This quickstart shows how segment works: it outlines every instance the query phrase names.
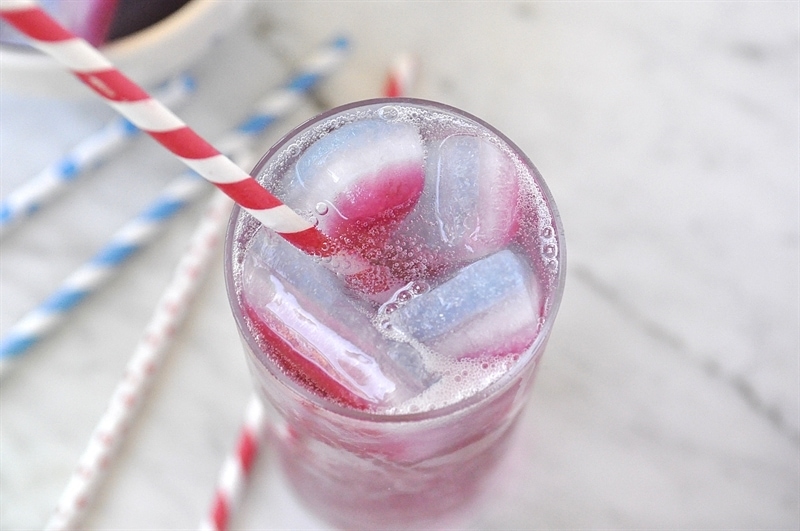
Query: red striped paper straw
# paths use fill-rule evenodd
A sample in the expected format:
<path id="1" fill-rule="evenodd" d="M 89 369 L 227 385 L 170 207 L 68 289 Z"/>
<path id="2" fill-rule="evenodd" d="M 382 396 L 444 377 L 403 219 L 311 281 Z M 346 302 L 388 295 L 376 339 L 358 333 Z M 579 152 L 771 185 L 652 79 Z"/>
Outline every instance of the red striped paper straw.
<path id="1" fill-rule="evenodd" d="M 157 304 L 154 313 L 125 368 L 125 375 L 114 390 L 109 405 L 92 433 L 89 443 L 58 502 L 55 510 L 45 528 L 48 531 L 62 531 L 78 529 L 89 506 L 137 413 L 165 355 L 175 336 L 199 287 L 222 234 L 222 229 L 231 209 L 231 199 L 217 191 L 210 201 L 208 208 L 178 264 L 171 280 Z"/>
<path id="2" fill-rule="evenodd" d="M 250 399 L 246 408 L 244 422 L 238 436 L 235 448 L 225 459 L 213 497 L 211 509 L 206 519 L 200 525 L 200 531 L 223 531 L 228 529 L 231 518 L 234 512 L 238 507 L 244 492 L 244 488 L 252 470 L 255 461 L 266 437 L 267 429 L 267 422 L 263 404 L 257 396 L 253 395 Z"/>
<path id="3" fill-rule="evenodd" d="M 416 59 L 413 55 L 406 53 L 398 55 L 393 61 L 388 72 L 384 85 L 384 95 L 387 97 L 402 97 L 409 94 L 412 86 L 416 79 L 418 64 Z"/>
<path id="4" fill-rule="evenodd" d="M 63 27 L 38 6 L 34 0 L 0 0 L 0 16 L 32 40 L 32 45 L 56 59 L 111 106 L 140 129 L 149 134 L 188 166 L 216 186 L 263 224 L 306 253 L 330 257 L 338 252 L 333 243 L 310 223 L 261 186 L 256 180 L 198 135 L 172 112 L 113 66 L 98 50 Z M 365 267 L 358 264 L 354 269 L 342 272 L 346 274 L 360 273 Z"/>

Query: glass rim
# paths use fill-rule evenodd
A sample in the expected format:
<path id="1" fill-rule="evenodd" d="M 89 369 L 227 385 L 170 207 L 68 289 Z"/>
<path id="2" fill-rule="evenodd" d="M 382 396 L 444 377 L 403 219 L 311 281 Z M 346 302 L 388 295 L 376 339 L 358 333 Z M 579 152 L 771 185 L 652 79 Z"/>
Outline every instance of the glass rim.
<path id="1" fill-rule="evenodd" d="M 257 360 L 288 392 L 296 394 L 320 409 L 351 419 L 381 423 L 403 423 L 423 421 L 447 416 L 459 411 L 468 409 L 501 394 L 515 382 L 526 366 L 536 363 L 543 353 L 562 300 L 566 276 L 566 249 L 562 222 L 553 197 L 542 176 L 524 152 L 505 135 L 489 124 L 467 112 L 440 102 L 416 98 L 374 98 L 349 103 L 322 112 L 293 128 L 270 147 L 255 165 L 250 174 L 256 179 L 273 157 L 305 130 L 336 115 L 361 107 L 380 105 L 408 105 L 438 109 L 469 120 L 486 129 L 506 143 L 509 147 L 531 171 L 534 180 L 539 188 L 552 217 L 557 242 L 558 272 L 544 320 L 535 340 L 514 364 L 513 368 L 483 389 L 463 399 L 440 408 L 409 413 L 395 414 L 349 408 L 314 393 L 285 374 L 263 351 L 253 334 L 241 307 L 233 276 L 234 267 L 232 263 L 233 249 L 240 218 L 245 217 L 242 223 L 258 224 L 256 220 L 239 205 L 234 205 L 229 219 L 224 246 L 224 272 L 227 297 L 241 338 L 253 352 L 260 352 L 264 356 L 257 356 Z"/>

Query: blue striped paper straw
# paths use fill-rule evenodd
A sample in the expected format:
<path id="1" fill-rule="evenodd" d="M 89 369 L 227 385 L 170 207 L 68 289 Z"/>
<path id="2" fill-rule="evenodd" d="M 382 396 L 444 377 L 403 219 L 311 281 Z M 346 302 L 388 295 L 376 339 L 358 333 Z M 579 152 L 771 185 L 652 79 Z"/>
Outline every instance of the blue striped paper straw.
<path id="1" fill-rule="evenodd" d="M 0 377 L 8 370 L 9 362 L 23 353 L 57 327 L 76 306 L 109 279 L 133 253 L 152 240 L 169 219 L 196 194 L 205 188 L 204 181 L 192 172 L 188 172 L 165 191 L 155 203 L 121 229 L 97 255 L 69 277 L 56 292 L 39 306 L 24 316 L 0 341 Z M 282 87 L 273 91 L 257 103 L 255 112 L 219 142 L 219 149 L 241 165 L 250 158 L 250 149 L 257 136 L 297 106 L 302 100 L 304 95 L 341 63 L 349 46 L 347 40 L 341 37 L 332 41 L 303 63 L 298 74 Z M 184 200 L 180 201 L 176 194 L 187 194 Z"/>
<path id="2" fill-rule="evenodd" d="M 13 226 L 40 209 L 61 190 L 73 182 L 83 173 L 99 166 L 141 132 L 140 130 L 125 118 L 118 117 L 74 146 L 70 151 L 13 191 L 0 202 L 0 238 Z M 194 79 L 186 73 L 171 80 L 156 91 L 157 96 L 165 105 L 174 106 L 185 101 L 188 95 L 194 91 L 195 85 Z"/>
<path id="3" fill-rule="evenodd" d="M 178 211 L 206 189 L 205 181 L 195 174 L 188 172 L 172 182 L 152 204 L 121 228 L 97 254 L 68 277 L 55 292 L 36 308 L 24 316 L 0 341 L 0 375 L 4 372 L 8 360 L 24 352 L 62 321 L 66 315 L 89 295 L 107 282 L 125 261 L 145 244 L 153 240 L 156 234 L 164 228 L 165 222 L 174 217 Z"/>
<path id="4" fill-rule="evenodd" d="M 109 404 L 92 433 L 88 443 L 44 530 L 49 531 L 73 530 L 82 528 L 81 521 L 99 488 L 142 405 L 168 351 L 186 317 L 222 237 L 222 231 L 233 203 L 224 193 L 215 191 L 203 216 L 193 234 L 186 250 L 178 262 L 171 279 L 156 305 L 151 318 L 125 367 L 124 375 L 113 391 Z"/>

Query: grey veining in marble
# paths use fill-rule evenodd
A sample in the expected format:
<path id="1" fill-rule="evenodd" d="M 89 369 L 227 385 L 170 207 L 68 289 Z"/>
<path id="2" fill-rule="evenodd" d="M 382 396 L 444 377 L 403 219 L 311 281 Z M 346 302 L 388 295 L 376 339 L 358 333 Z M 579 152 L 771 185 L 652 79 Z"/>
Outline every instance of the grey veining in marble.
<path id="1" fill-rule="evenodd" d="M 400 52 L 415 52 L 422 65 L 414 95 L 461 107 L 495 125 L 528 153 L 547 181 L 557 201 L 567 233 L 569 272 L 564 301 L 506 472 L 494 498 L 469 525 L 471 529 L 797 529 L 800 525 L 800 217 L 800 21 L 797 2 L 355 2 L 254 4 L 250 16 L 197 65 L 201 93 L 180 115 L 211 138 L 240 119 L 260 92 L 278 83 L 304 53 L 339 30 L 352 36 L 354 56 L 306 107 L 287 120 L 263 145 L 323 107 L 378 95 L 391 57 Z M 199 208 L 183 214 L 155 245 L 137 257 L 108 288 L 86 303 L 58 333 L 30 353 L 0 385 L 0 528 L 39 529 L 47 519 L 193 227 Z M 219 258 L 87 523 L 89 529 L 193 529 L 205 513 L 222 459 L 232 444 L 250 389 L 244 361 L 227 308 Z M 143 138 L 0 243 L 0 324 L 4 330 L 46 295 L 182 168 L 149 140 Z M 0 97 L 0 194 L 4 194 L 112 115 L 96 101 L 58 102 L 2 93 Z M 325 529 L 285 488 L 267 448 L 233 526 L 238 529 Z"/>

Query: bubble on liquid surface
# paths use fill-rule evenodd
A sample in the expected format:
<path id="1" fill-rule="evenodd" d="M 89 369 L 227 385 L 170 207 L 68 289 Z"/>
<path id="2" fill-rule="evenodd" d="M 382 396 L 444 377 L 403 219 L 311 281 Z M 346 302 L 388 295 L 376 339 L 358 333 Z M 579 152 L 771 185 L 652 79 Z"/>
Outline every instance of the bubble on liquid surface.
<path id="1" fill-rule="evenodd" d="M 385 120 L 390 121 L 396 120 L 399 116 L 399 112 L 397 108 L 393 106 L 385 106 L 378 110 L 378 116 Z"/>
<path id="2" fill-rule="evenodd" d="M 420 295 L 426 293 L 430 288 L 429 283 L 422 281 L 415 281 L 410 285 L 410 290 L 413 295 Z"/>
<path id="3" fill-rule="evenodd" d="M 411 301 L 412 296 L 411 292 L 407 290 L 402 290 L 404 291 L 399 292 L 396 297 L 395 300 L 400 303 L 404 303 L 409 301 L 410 299 Z"/>
<path id="4" fill-rule="evenodd" d="M 329 212 L 329 208 L 327 203 L 325 202 L 318 202 L 315 206 L 315 211 L 320 215 L 325 215 Z"/>
<path id="5" fill-rule="evenodd" d="M 289 155 L 293 157 L 295 157 L 300 154 L 301 150 L 300 146 L 295 143 L 288 145 L 286 149 L 286 150 Z"/>
<path id="6" fill-rule="evenodd" d="M 556 257 L 557 253 L 557 247 L 553 244 L 546 244 L 543 249 L 543 255 L 547 258 L 551 259 Z"/>

